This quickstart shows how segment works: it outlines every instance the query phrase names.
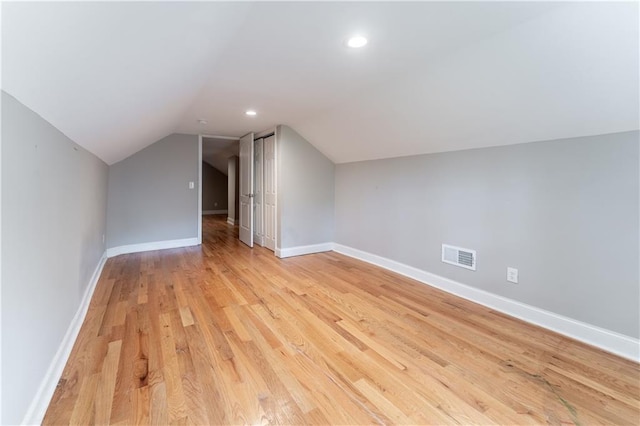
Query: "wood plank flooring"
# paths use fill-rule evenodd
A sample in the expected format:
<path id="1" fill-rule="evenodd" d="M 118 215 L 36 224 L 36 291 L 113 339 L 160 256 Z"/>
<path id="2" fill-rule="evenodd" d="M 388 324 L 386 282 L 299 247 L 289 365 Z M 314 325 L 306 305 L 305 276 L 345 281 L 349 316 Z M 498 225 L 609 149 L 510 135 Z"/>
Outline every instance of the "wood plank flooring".
<path id="1" fill-rule="evenodd" d="M 640 369 L 638 365 L 395 274 L 332 252 L 280 260 L 264 248 L 249 249 L 237 241 L 237 231 L 220 217 L 205 216 L 203 246 L 126 255 L 109 259 L 96 289 L 85 321 L 43 422 L 48 424 L 331 424 L 640 424 Z"/>

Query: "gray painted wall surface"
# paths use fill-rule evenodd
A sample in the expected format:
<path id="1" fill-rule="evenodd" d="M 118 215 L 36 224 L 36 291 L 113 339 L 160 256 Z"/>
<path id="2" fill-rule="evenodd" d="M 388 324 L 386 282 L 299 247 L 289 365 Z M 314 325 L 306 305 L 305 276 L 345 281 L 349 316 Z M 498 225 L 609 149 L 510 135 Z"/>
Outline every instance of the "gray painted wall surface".
<path id="1" fill-rule="evenodd" d="M 172 134 L 125 159 L 109 167 L 107 218 L 107 244 L 109 248 L 127 245 L 197 237 L 198 213 L 198 135 Z M 189 181 L 194 181 L 194 189 L 188 189 Z"/>
<path id="2" fill-rule="evenodd" d="M 239 218 L 239 156 L 233 156 L 228 159 L 228 188 L 227 192 L 228 196 L 228 218 L 236 220 Z"/>
<path id="3" fill-rule="evenodd" d="M 105 221 L 108 166 L 99 159 L 75 143 L 35 113 L 6 93 L 2 92 L 2 374 L 2 424 L 17 424 L 21 422 L 62 341 L 104 251 L 102 237 L 105 232 Z"/>
<path id="4" fill-rule="evenodd" d="M 227 210 L 228 200 L 228 177 L 206 162 L 202 162 L 202 211 L 213 210 Z"/>
<path id="5" fill-rule="evenodd" d="M 325 156 L 291 128 L 283 125 L 277 128 L 277 155 L 278 167 L 277 178 L 278 184 L 277 197 L 279 216 L 278 223 L 279 248 L 286 248 L 331 242 L 334 240 L 334 208 L 335 204 L 334 189 L 335 165 Z"/>
<path id="6" fill-rule="evenodd" d="M 464 151 L 336 165 L 336 242 L 378 255 L 512 299 L 635 338 L 639 337 L 640 288 L 639 283 L 639 132 L 613 134 Z M 473 272 L 440 262 L 442 242 L 477 250 L 477 271 Z M 506 266 L 519 268 L 519 285 L 506 282 Z"/>

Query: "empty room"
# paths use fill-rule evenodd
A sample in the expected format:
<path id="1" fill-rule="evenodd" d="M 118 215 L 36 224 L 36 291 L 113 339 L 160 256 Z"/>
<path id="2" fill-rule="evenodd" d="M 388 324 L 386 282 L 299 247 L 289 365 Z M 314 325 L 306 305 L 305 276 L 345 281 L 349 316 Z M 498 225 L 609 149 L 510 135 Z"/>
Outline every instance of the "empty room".
<path id="1" fill-rule="evenodd" d="M 561 2 L 1 2 L 0 423 L 62 425 L 413 424 L 601 424 L 640 425 L 640 89 L 639 2 Z"/>

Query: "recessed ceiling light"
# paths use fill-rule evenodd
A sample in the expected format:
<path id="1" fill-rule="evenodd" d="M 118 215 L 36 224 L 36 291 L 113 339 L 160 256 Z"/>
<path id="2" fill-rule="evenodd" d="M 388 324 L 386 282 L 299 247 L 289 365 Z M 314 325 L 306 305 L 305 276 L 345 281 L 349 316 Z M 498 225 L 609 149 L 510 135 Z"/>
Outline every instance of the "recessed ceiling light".
<path id="1" fill-rule="evenodd" d="M 249 116 L 253 116 L 257 115 L 256 111 L 252 110 L 248 110 L 244 113 Z"/>
<path id="2" fill-rule="evenodd" d="M 207 120 L 203 119 L 198 119 L 197 122 L 202 125 L 206 125 L 208 123 Z"/>
<path id="3" fill-rule="evenodd" d="M 351 37 L 347 42 L 347 45 L 352 48 L 359 48 L 365 46 L 368 42 L 368 41 L 365 37 L 361 36 L 353 36 L 355 37 Z"/>

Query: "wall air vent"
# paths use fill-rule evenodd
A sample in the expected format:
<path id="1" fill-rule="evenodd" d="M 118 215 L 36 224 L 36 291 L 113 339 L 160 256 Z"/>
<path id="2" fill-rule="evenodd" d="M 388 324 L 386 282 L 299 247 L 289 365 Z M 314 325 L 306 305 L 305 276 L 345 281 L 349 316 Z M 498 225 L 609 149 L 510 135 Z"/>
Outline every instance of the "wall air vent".
<path id="1" fill-rule="evenodd" d="M 442 244 L 442 262 L 447 263 L 464 268 L 476 271 L 476 252 L 477 251 L 444 244 Z"/>

